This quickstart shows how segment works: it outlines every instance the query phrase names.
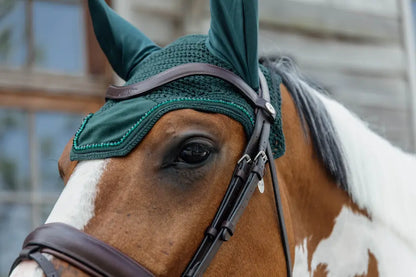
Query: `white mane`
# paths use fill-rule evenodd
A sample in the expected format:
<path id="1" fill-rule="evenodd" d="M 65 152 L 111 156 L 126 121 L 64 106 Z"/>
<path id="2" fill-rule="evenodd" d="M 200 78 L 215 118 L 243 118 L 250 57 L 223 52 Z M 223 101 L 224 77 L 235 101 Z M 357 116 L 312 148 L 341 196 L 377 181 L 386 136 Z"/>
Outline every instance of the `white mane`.
<path id="1" fill-rule="evenodd" d="M 332 120 L 342 145 L 347 165 L 349 194 L 357 205 L 368 212 L 373 221 L 377 221 L 386 225 L 416 250 L 416 221 L 415 217 L 416 209 L 416 156 L 404 152 L 370 130 L 366 124 L 340 104 L 309 88 L 310 92 L 316 94 L 324 104 Z"/>
<path id="2" fill-rule="evenodd" d="M 370 255 L 375 256 L 379 276 L 416 276 L 415 260 L 416 256 L 416 156 L 404 152 L 370 130 L 366 124 L 340 104 L 330 98 L 323 95 L 303 81 L 295 71 L 288 72 L 289 79 L 300 87 L 304 94 L 308 94 L 321 100 L 323 107 L 318 105 L 314 106 L 314 114 L 323 113 L 319 109 L 325 109 L 332 122 L 333 130 L 326 130 L 330 133 L 335 131 L 338 137 L 347 174 L 347 190 L 352 199 L 359 207 L 367 212 L 370 218 L 358 213 L 345 206 L 335 220 L 335 224 L 330 236 L 320 241 L 312 256 L 311 263 L 308 263 L 308 237 L 304 238 L 303 242 L 295 247 L 294 276 L 312 276 L 319 265 L 325 265 L 329 276 L 354 276 L 367 274 Z"/>

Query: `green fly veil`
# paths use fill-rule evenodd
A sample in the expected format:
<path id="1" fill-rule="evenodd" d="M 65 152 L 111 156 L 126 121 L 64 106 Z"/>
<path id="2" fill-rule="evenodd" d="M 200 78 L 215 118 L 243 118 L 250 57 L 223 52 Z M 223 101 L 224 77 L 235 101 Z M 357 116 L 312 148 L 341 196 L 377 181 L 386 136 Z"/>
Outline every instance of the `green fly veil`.
<path id="1" fill-rule="evenodd" d="M 258 58 L 258 0 L 212 0 L 210 4 L 211 10 L 211 25 L 208 35 L 193 35 L 182 37 L 163 48 L 158 46 L 137 29 L 118 15 L 102 0 L 88 0 L 89 7 L 96 36 L 99 43 L 115 72 L 126 81 L 125 85 L 135 84 L 173 67 L 188 63 L 206 63 L 218 66 L 231 71 L 239 76 L 256 91 L 259 87 Z M 254 122 L 254 109 L 233 86 L 220 79 L 208 76 L 194 75 L 177 80 L 160 87 L 143 96 L 124 100 L 107 100 L 104 106 L 97 112 L 86 117 L 75 135 L 71 152 L 71 160 L 82 160 L 104 158 L 126 155 L 140 143 L 160 117 L 173 110 L 192 108 L 199 111 L 224 114 L 240 122 L 243 126 L 247 136 L 251 135 Z M 283 155 L 285 148 L 280 111 L 281 101 L 279 88 L 281 81 L 281 77 L 269 72 L 265 67 L 259 66 L 265 76 L 271 93 L 271 102 L 277 112 L 276 120 L 271 128 L 270 141 L 275 159 Z"/>

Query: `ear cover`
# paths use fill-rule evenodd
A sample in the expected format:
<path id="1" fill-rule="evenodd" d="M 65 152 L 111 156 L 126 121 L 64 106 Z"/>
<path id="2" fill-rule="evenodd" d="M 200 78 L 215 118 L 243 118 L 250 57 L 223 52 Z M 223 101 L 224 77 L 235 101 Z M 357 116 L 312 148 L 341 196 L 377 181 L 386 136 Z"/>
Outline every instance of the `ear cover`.
<path id="1" fill-rule="evenodd" d="M 159 50 L 161 48 L 144 35 L 144 34 L 118 15 L 108 6 L 104 0 L 89 0 L 88 3 L 94 29 L 97 39 L 101 47 L 114 70 L 119 76 L 125 80 L 129 79 L 140 62 L 152 53 Z"/>
<path id="2" fill-rule="evenodd" d="M 258 90 L 258 67 L 266 77 L 271 94 L 271 103 L 277 112 L 277 116 L 271 128 L 270 141 L 274 158 L 280 157 L 286 151 L 280 112 L 281 100 L 279 87 L 282 78 L 257 63 L 257 33 L 258 29 L 257 0 L 211 0 L 212 23 L 209 35 L 192 35 L 183 37 L 161 49 L 134 28 L 119 17 L 101 0 L 90 0 L 89 3 L 97 36 L 115 70 L 127 81 L 125 85 L 135 84 L 181 64 L 192 63 L 206 63 L 221 67 L 239 75 L 254 89 Z M 130 153 L 142 140 L 160 118 L 170 111 L 182 109 L 193 109 L 198 111 L 223 114 L 241 123 L 248 137 L 252 134 L 254 123 L 254 108 L 234 86 L 216 77 L 198 75 L 197 71 L 194 76 L 185 77 L 159 87 L 142 96 L 119 101 L 107 100 L 105 105 L 96 113 L 88 115 L 75 135 L 70 160 L 85 160 L 124 156 Z"/>
<path id="3" fill-rule="evenodd" d="M 210 0 L 211 14 L 211 23 L 207 45 L 208 49 L 216 56 L 232 64 L 234 68 L 247 83 L 256 91 L 259 87 L 258 64 L 258 0 Z"/>

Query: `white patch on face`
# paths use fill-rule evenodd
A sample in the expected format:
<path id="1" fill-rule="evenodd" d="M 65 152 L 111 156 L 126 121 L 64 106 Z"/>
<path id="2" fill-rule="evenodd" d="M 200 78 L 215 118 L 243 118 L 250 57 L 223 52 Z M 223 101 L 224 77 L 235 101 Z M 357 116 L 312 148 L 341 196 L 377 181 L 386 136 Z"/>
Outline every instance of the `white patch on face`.
<path id="1" fill-rule="evenodd" d="M 376 221 L 372 221 L 363 215 L 354 212 L 345 206 L 336 219 L 335 225 L 330 236 L 320 242 L 312 256 L 311 265 L 311 272 L 305 273 L 304 269 L 308 267 L 307 258 L 306 239 L 302 245 L 295 247 L 295 256 L 294 273 L 297 272 L 303 273 L 295 276 L 312 276 L 314 272 L 320 264 L 325 265 L 328 272 L 328 276 L 353 276 L 367 274 L 369 259 L 369 252 L 372 253 L 377 261 L 377 268 L 380 276 L 416 276 L 416 250 L 405 240 L 399 236 L 382 223 Z"/>
<path id="2" fill-rule="evenodd" d="M 76 167 L 53 209 L 46 222 L 46 223 L 57 222 L 65 223 L 78 229 L 82 230 L 89 221 L 94 215 L 94 204 L 97 191 L 97 187 L 108 160 L 94 160 L 92 161 L 81 161 Z M 11 277 L 39 277 L 43 276 L 43 272 L 39 267 L 35 261 L 25 261 L 17 266 L 11 275 Z M 51 258 L 49 255 L 45 256 L 50 260 Z"/>
<path id="3" fill-rule="evenodd" d="M 81 161 L 76 167 L 64 189 L 47 220 L 46 223 L 57 222 L 65 223 L 78 229 L 82 230 L 89 221 L 94 215 L 94 204 L 97 191 L 97 185 L 99 181 L 107 163 L 107 160 L 94 160 L 90 161 Z"/>
<path id="4" fill-rule="evenodd" d="M 35 261 L 27 261 L 25 262 L 20 264 L 15 268 L 10 276 L 11 277 L 41 277 L 43 276 L 43 272 Z"/>

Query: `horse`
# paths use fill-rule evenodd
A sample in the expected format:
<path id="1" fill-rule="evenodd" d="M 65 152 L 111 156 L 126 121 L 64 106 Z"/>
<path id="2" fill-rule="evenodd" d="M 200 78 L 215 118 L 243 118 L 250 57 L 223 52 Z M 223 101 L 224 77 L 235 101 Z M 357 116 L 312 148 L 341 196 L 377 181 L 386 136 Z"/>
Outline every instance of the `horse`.
<path id="1" fill-rule="evenodd" d="M 416 224 L 412 217 L 416 209 L 415 199 L 416 157 L 404 152 L 370 130 L 365 123 L 304 78 L 290 59 L 281 57 L 272 59 L 262 58 L 259 63 L 271 73 L 278 86 L 281 105 L 281 123 L 284 136 L 285 152 L 281 157 L 268 160 L 271 168 L 266 170 L 263 183 L 259 182 L 230 240 L 221 247 L 205 271 L 205 276 L 285 276 L 288 263 L 292 276 L 416 276 Z M 141 140 L 124 155 L 98 159 L 77 160 L 70 157 L 76 147 L 80 132 L 67 144 L 58 163 L 60 174 L 66 185 L 46 223 L 63 222 L 110 245 L 140 264 L 155 276 L 178 276 L 183 273 L 205 236 L 204 232 L 210 224 L 226 194 L 237 164 L 242 160 L 248 140 L 246 127 L 234 117 L 218 112 L 207 111 L 201 106 L 171 110 L 160 116 Z M 84 276 L 89 275 L 80 268 L 49 253 L 44 255 L 62 276 Z M 35 261 L 23 261 L 13 271 L 11 276 L 42 276 L 42 271 Z M 273 183 L 273 170 L 277 173 L 284 225 L 278 218 Z M 285 235 L 290 255 L 285 253 Z"/>

